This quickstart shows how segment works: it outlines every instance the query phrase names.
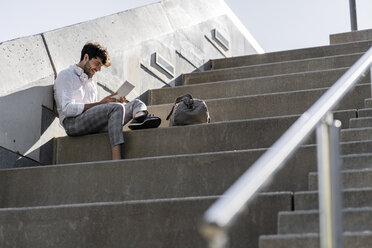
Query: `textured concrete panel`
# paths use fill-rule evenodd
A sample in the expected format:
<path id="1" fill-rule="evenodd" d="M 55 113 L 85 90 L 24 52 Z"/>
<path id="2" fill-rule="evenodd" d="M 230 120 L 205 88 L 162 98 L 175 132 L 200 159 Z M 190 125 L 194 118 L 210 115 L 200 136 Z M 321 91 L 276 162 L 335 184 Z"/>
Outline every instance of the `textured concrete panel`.
<path id="1" fill-rule="evenodd" d="M 53 70 L 49 60 L 47 52 L 42 39 L 41 35 L 32 36 L 23 38 L 5 42 L 0 44 L 0 96 L 4 96 L 18 90 L 28 87 L 38 80 L 49 77 L 54 76 Z"/>
<path id="2" fill-rule="evenodd" d="M 169 84 L 175 85 L 181 73 L 190 72 L 202 67 L 205 62 L 211 58 L 218 58 L 222 55 L 203 37 L 215 27 L 222 31 L 230 31 L 232 36 L 228 38 L 240 44 L 235 46 L 234 51 L 240 54 L 256 53 L 256 49 L 246 48 L 244 36 L 231 19 L 231 14 L 229 9 L 222 0 L 212 2 L 199 0 L 185 1 L 174 0 L 161 2 L 47 32 L 42 35 L 37 35 L 6 42 L 0 44 L 0 83 L 0 94 L 1 100 L 0 114 L 8 117 L 0 122 L 0 146 L 29 157 L 44 164 L 50 162 L 51 137 L 57 137 L 65 133 L 58 125 L 58 121 L 51 118 L 43 118 L 41 105 L 53 110 L 52 87 L 55 75 L 54 69 L 58 72 L 79 61 L 81 49 L 87 41 L 92 40 L 100 42 L 108 48 L 113 64 L 110 68 L 104 68 L 102 72 L 97 74 L 96 79 L 103 87 L 99 88 L 99 99 L 108 94 L 104 87 L 114 92 L 118 89 L 123 80 L 127 79 L 136 85 L 135 89 L 128 97 L 128 101 L 138 97 L 146 99 L 148 89 L 164 87 Z M 166 75 L 158 68 L 154 68 L 153 57 L 154 53 L 159 53 L 174 64 L 176 70 L 174 78 Z M 23 127 L 26 122 L 31 127 L 26 131 Z M 14 96 L 22 97 L 22 101 L 16 101 Z M 42 155 L 39 153 L 42 146 Z M 48 122 L 46 127 L 44 121 Z M 12 113 L 16 113 L 13 118 Z"/>
<path id="3" fill-rule="evenodd" d="M 353 43 L 339 44 L 328 46 L 315 47 L 299 49 L 284 51 L 273 52 L 269 53 L 245 56 L 238 56 L 225 59 L 219 59 L 211 61 L 211 69 L 217 69 L 228 68 L 269 63 L 279 62 L 293 60 L 298 60 L 309 59 L 319 57 L 332 56 L 344 54 L 359 53 L 367 51 L 372 45 L 372 41 L 362 41 Z"/>
<path id="4" fill-rule="evenodd" d="M 183 75 L 183 84 L 193 84 L 219 81 L 255 77 L 259 77 L 283 74 L 305 72 L 340 68 L 349 67 L 355 63 L 362 55 L 362 53 L 358 53 L 356 54 L 351 54 L 334 56 L 319 58 L 301 60 L 297 60 L 281 62 L 259 65 L 255 65 L 223 69 L 199 73 L 195 73 Z"/>
<path id="5" fill-rule="evenodd" d="M 51 84 L 53 81 L 53 76 L 45 79 L 35 82 L 35 86 L 15 92 L 15 93 L 0 97 L 0 116 L 2 116 L 0 123 L 0 145 L 16 153 L 24 155 L 39 162 L 40 156 L 39 147 L 54 138 L 64 135 L 64 131 L 58 126 L 58 121 L 56 118 L 54 124 L 50 123 L 42 128 L 42 106 L 46 106 L 50 109 L 53 99 L 53 88 Z"/>
<path id="6" fill-rule="evenodd" d="M 351 42 L 368 40 L 372 40 L 372 29 L 365 29 L 367 30 L 362 30 L 350 32 L 335 34 L 330 35 L 330 44 L 346 43 Z"/>
<path id="7" fill-rule="evenodd" d="M 106 46 L 109 51 L 122 51 L 132 47 L 133 45 L 145 40 L 172 32 L 172 29 L 164 13 L 164 9 L 160 3 L 156 3 L 151 5 L 119 13 L 93 20 L 44 33 L 46 41 L 51 52 L 52 59 L 58 72 L 72 64 L 78 62 L 80 58 L 80 53 L 83 46 L 87 41 L 92 40 L 100 42 Z M 156 16 L 156 22 L 154 19 Z"/>
<path id="8" fill-rule="evenodd" d="M 2 147 L 0 147 L 0 169 L 13 168 L 23 167 L 36 166 L 40 164 L 35 161 L 22 156 Z M 19 185 L 17 182 L 17 187 L 19 187 Z M 4 188 L 6 187 L 5 185 Z"/>
<path id="9" fill-rule="evenodd" d="M 171 247 L 184 247 L 185 243 L 189 247 L 205 247 L 206 243 L 199 233 L 198 229 L 203 212 L 215 201 L 217 197 L 196 197 L 192 198 L 123 202 L 101 203 L 85 205 L 67 205 L 54 207 L 14 209 L 0 210 L 0 230 L 7 230 L 0 237 L 0 246 L 5 247 L 81 247 L 104 248 L 129 247 L 152 247 L 156 248 Z M 232 230 L 231 241 L 233 247 L 249 247 L 258 248 L 258 237 L 263 234 L 274 234 L 277 230 L 276 219 L 279 211 L 290 211 L 292 197 L 290 192 L 282 192 L 270 194 L 260 194 L 244 212 Z"/>
<path id="10" fill-rule="evenodd" d="M 313 248 L 320 248 L 320 239 L 318 234 L 309 233 L 307 234 L 298 234 L 282 235 L 262 236 L 260 237 L 259 246 L 261 248 L 296 248 L 300 247 Z M 355 232 L 351 233 L 344 233 L 344 246 L 342 247 L 349 248 L 356 248 L 354 247 L 363 248 L 370 248 L 372 243 L 372 234 L 368 232 Z"/>
<path id="11" fill-rule="evenodd" d="M 319 233 L 319 211 L 311 210 L 307 210 L 305 211 L 281 212 L 278 217 L 278 234 L 313 233 Z M 372 230 L 372 210 L 369 206 L 365 208 L 352 208 L 343 210 L 343 232 L 360 232 L 368 230 Z"/>
<path id="12" fill-rule="evenodd" d="M 245 96 L 269 93 L 275 93 L 309 89 L 330 87 L 347 69 L 337 69 L 333 70 L 288 74 L 264 77 L 230 80 L 193 85 L 188 85 L 169 88 L 155 89 L 149 90 L 149 102 L 151 105 L 173 103 L 177 97 L 189 93 L 195 98 L 206 100 L 209 99 L 216 99 L 221 96 L 228 97 Z M 368 83 L 369 79 L 365 79 L 360 82 Z"/>
<path id="13" fill-rule="evenodd" d="M 162 87 L 166 84 L 175 85 L 175 81 L 180 74 L 192 71 L 200 67 L 211 58 L 220 58 L 225 56 L 210 42 L 212 30 L 216 28 L 227 35 L 231 41 L 231 49 L 225 53 L 227 56 L 257 53 L 249 43 L 242 32 L 231 19 L 231 11 L 222 0 L 210 2 L 197 0 L 187 1 L 172 0 L 166 1 L 123 12 L 83 23 L 44 33 L 57 73 L 58 72 L 79 60 L 81 49 L 88 40 L 94 40 L 100 42 L 108 48 L 113 62 L 111 68 L 104 68 L 96 77 L 97 81 L 114 91 L 121 85 L 120 81 L 128 79 L 137 86 L 128 98 L 129 100 L 142 95 L 149 89 Z M 174 78 L 170 76 L 153 66 L 152 57 L 155 52 L 159 53 L 174 65 L 176 70 Z M 187 60 L 191 63 L 179 63 L 183 60 Z M 178 58 L 180 53 L 184 59 Z"/>
<path id="14" fill-rule="evenodd" d="M 251 166 L 266 149 L 256 149 L 224 152 L 196 154 L 177 156 L 168 156 L 139 159 L 133 159 L 118 161 L 108 161 L 85 164 L 73 164 L 58 166 L 46 166 L 29 169 L 0 171 L 0 208 L 58 205 L 66 204 L 137 200 L 219 195 L 223 193 Z M 280 191 L 295 191 L 307 189 L 307 177 L 309 172 L 316 170 L 316 154 L 314 145 L 301 148 L 283 167 L 264 190 L 265 192 Z M 19 188 L 19 181 L 26 181 L 33 187 Z"/>
<path id="15" fill-rule="evenodd" d="M 347 189 L 343 190 L 343 194 L 342 198 L 343 200 L 343 208 L 357 208 L 368 207 L 372 205 L 372 188 L 354 188 L 352 189 Z M 295 210 L 311 210 L 311 209 L 315 210 L 319 208 L 318 191 L 308 191 L 306 192 L 295 192 L 294 198 Z"/>
<path id="16" fill-rule="evenodd" d="M 135 158 L 168 155 L 187 154 L 207 152 L 237 150 L 244 149 L 268 147 L 297 119 L 297 115 L 288 117 L 225 122 L 206 124 L 153 129 L 130 131 L 124 133 L 125 144 L 121 147 L 124 158 Z M 56 155 L 55 160 L 56 164 L 87 161 L 99 161 L 111 159 L 111 153 L 107 133 L 96 134 L 77 137 L 64 137 L 56 139 L 54 151 Z M 182 138 L 179 138 L 179 134 L 182 134 Z"/>
<path id="17" fill-rule="evenodd" d="M 0 146 L 22 155 L 26 155 L 36 161 L 39 161 L 39 151 L 37 146 L 32 152 L 30 150 L 40 138 L 41 120 L 42 105 L 52 109 L 53 107 L 52 87 L 54 78 L 54 73 L 45 47 L 41 36 L 37 35 L 10 41 L 0 44 L 0 113 L 1 118 L 0 123 Z M 10 160 L 6 162 L 8 165 L 14 162 Z M 50 141 L 54 135 L 48 137 Z"/>

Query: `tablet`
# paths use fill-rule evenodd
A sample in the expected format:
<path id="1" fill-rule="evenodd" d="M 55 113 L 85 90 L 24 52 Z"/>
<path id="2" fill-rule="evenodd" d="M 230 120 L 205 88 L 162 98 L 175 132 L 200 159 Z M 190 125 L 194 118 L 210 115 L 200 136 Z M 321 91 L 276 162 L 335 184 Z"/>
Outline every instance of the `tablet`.
<path id="1" fill-rule="evenodd" d="M 113 98 L 118 99 L 121 97 L 125 97 L 126 96 L 133 90 L 135 86 L 129 82 L 127 81 L 125 81 L 119 89 L 118 88 L 117 95 L 113 96 Z"/>

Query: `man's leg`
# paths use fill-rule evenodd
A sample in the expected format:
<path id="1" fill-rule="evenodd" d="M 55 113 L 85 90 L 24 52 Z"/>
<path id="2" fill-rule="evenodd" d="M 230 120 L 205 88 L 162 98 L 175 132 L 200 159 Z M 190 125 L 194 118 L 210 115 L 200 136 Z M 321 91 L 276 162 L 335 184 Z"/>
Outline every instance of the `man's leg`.
<path id="1" fill-rule="evenodd" d="M 113 148 L 112 146 L 112 160 L 120 160 L 122 159 L 121 152 L 121 144 L 117 145 L 116 144 Z"/>
<path id="2" fill-rule="evenodd" d="M 126 103 L 125 104 L 125 114 L 124 125 L 130 121 L 132 119 L 141 115 L 149 113 L 147 111 L 147 107 L 141 100 L 137 99 L 134 100 L 130 102 Z"/>
<path id="3" fill-rule="evenodd" d="M 151 128 L 155 128 L 159 126 L 162 120 L 158 117 L 148 115 L 147 106 L 141 101 L 137 99 L 125 104 L 126 113 L 125 118 L 125 124 L 131 120 L 132 118 L 133 120 L 129 125 L 128 127 L 133 130 L 138 129 Z"/>
<path id="4" fill-rule="evenodd" d="M 124 141 L 122 130 L 123 123 L 124 109 L 123 104 L 114 103 L 105 104 L 96 106 L 90 109 L 78 116 L 65 119 L 63 123 L 67 133 L 70 136 L 77 136 L 89 134 L 102 132 L 108 130 L 112 152 L 112 158 L 119 159 L 121 158 L 121 152 L 120 146 Z"/>

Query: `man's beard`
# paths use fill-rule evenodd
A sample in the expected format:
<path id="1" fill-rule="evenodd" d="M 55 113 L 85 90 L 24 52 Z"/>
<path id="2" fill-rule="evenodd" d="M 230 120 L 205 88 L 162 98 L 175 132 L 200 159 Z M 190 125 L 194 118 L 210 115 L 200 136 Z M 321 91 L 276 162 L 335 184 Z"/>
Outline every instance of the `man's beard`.
<path id="1" fill-rule="evenodd" d="M 84 65 L 83 69 L 84 71 L 88 76 L 88 78 L 92 78 L 94 74 L 92 71 L 92 66 L 91 68 L 90 63 L 88 60 Z"/>

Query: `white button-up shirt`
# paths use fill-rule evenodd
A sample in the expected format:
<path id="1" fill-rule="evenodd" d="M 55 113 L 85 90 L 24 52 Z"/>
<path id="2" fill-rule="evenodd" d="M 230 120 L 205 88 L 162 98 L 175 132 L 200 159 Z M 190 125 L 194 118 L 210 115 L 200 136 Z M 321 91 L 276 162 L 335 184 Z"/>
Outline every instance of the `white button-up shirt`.
<path id="1" fill-rule="evenodd" d="M 60 72 L 57 77 L 55 81 L 54 88 L 54 95 L 59 115 L 61 125 L 66 117 L 73 117 L 79 115 L 83 112 L 85 104 L 90 103 L 97 102 L 97 87 L 93 80 L 87 76 L 81 68 L 76 65 L 73 65 L 68 68 Z"/>

